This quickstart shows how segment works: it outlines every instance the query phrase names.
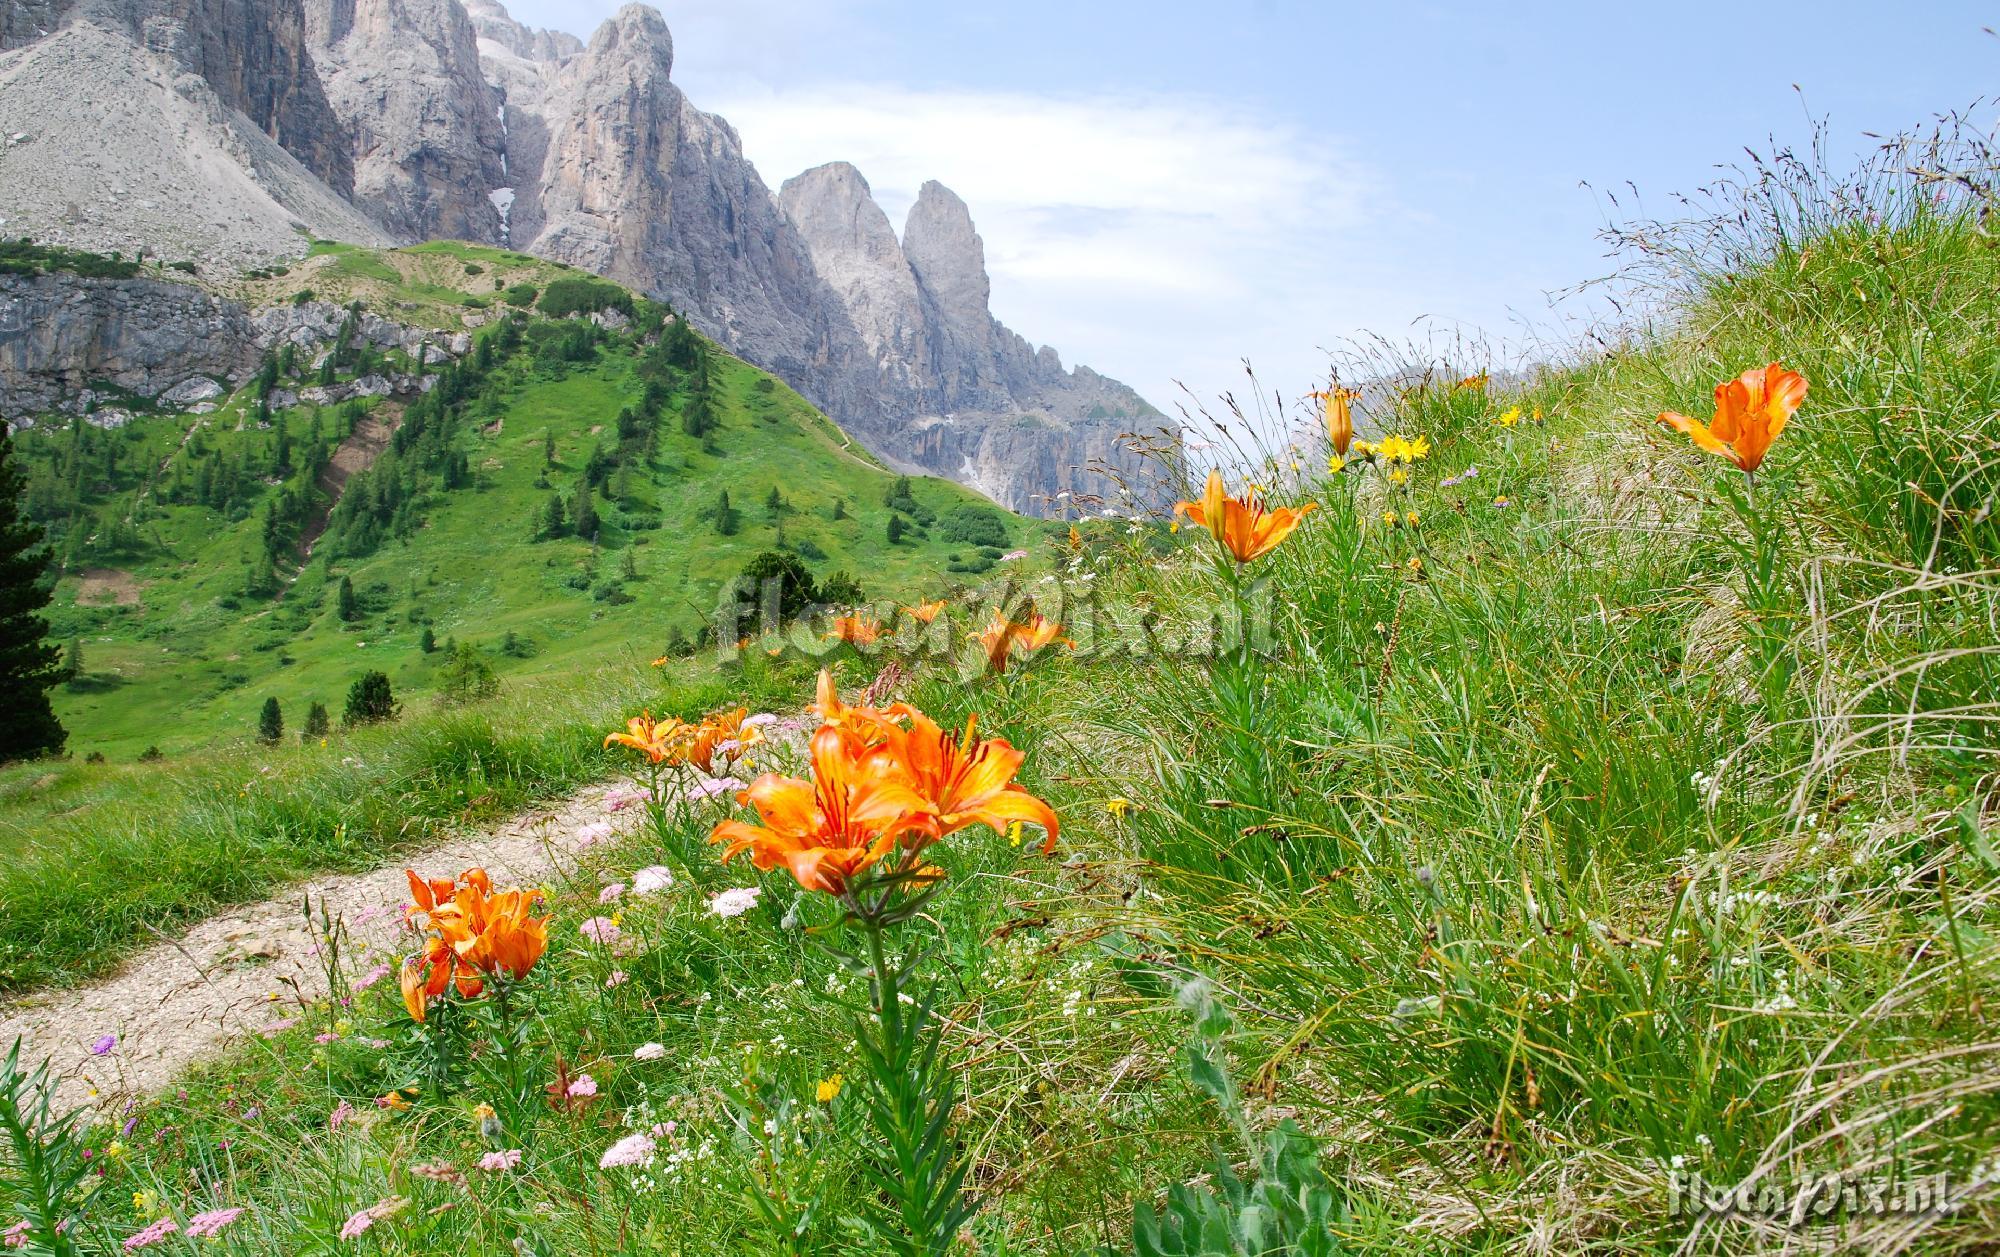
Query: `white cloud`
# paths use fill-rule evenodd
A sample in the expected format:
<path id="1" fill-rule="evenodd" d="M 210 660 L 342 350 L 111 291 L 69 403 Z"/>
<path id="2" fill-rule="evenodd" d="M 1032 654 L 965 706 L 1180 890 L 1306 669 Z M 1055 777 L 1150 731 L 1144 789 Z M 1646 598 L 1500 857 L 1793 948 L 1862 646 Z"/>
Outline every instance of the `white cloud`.
<path id="1" fill-rule="evenodd" d="M 1225 104 L 1182 96 L 1059 97 L 964 91 L 917 91 L 875 86 L 817 86 L 803 89 L 739 88 L 734 95 L 699 102 L 735 123 L 752 160 L 773 187 L 803 169 L 832 160 L 849 160 L 868 177 L 878 200 L 898 226 L 924 180 L 939 179 L 967 200 L 986 245 L 998 316 L 1025 336 L 1127 381 L 1170 410 L 1183 380 L 1202 397 L 1241 387 L 1240 359 L 1251 356 L 1272 385 L 1300 391 L 1326 369 L 1319 347 L 1349 328 L 1415 315 L 1394 292 L 1369 291 L 1352 280 L 1363 237 L 1393 212 L 1384 181 L 1326 139 Z"/>

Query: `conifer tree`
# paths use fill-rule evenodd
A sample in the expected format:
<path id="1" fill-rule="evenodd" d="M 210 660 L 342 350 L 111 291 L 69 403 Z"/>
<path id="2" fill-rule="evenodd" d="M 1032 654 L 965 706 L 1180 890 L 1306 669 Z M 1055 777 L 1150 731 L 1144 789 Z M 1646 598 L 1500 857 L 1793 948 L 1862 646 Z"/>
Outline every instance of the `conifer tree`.
<path id="1" fill-rule="evenodd" d="M 356 597 L 350 577 L 343 575 L 337 589 L 336 608 L 338 618 L 344 622 L 351 622 L 358 618 L 359 613 Z"/>
<path id="2" fill-rule="evenodd" d="M 258 726 L 258 740 L 266 745 L 275 745 L 282 739 L 284 726 L 281 707 L 278 699 L 274 696 L 266 699 L 261 709 Z"/>
<path id="3" fill-rule="evenodd" d="M 67 737 L 48 700 L 48 690 L 61 680 L 60 651 L 46 642 L 47 624 L 37 613 L 51 601 L 52 591 L 44 581 L 47 552 L 42 545 L 43 529 L 21 517 L 23 478 L 12 462 L 11 436 L 0 423 L 0 714 L 0 762 L 60 752 Z"/>
<path id="4" fill-rule="evenodd" d="M 310 704 L 302 734 L 302 741 L 309 742 L 326 738 L 330 732 L 330 718 L 326 706 L 322 703 L 315 701 Z"/>
<path id="5" fill-rule="evenodd" d="M 586 477 L 580 483 L 575 495 L 574 505 L 571 513 L 576 536 L 587 540 L 595 538 L 599 530 L 600 522 L 593 501 L 593 491 L 589 481 Z"/>

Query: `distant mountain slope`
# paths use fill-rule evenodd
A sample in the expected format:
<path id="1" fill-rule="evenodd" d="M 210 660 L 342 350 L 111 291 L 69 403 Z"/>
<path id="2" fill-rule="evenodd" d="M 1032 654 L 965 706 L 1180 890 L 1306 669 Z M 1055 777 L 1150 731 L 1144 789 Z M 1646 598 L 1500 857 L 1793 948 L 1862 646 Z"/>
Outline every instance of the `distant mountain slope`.
<path id="1" fill-rule="evenodd" d="M 1170 423 L 1129 388 L 1033 347 L 991 318 L 983 251 L 964 203 L 937 184 L 926 188 L 901 243 L 872 223 L 891 282 L 906 284 L 894 311 L 858 305 L 841 223 L 814 212 L 870 199 L 858 171 L 823 168 L 800 177 L 808 191 L 785 209 L 748 161 L 730 124 L 693 106 L 673 81 L 673 40 L 657 11 L 630 4 L 588 41 L 524 27 L 492 0 L 0 0 L 0 96 L 0 233 L 198 262 L 215 273 L 301 253 L 307 236 L 372 244 L 442 237 L 517 249 L 583 267 L 675 304 L 720 343 L 786 379 L 894 466 L 955 477 L 1017 510 L 1056 514 L 1058 495 L 1118 494 L 1121 480 L 1157 505 L 1157 469 L 1129 449 L 1133 432 L 1157 440 Z"/>
<path id="2" fill-rule="evenodd" d="M 692 338 L 647 334 L 658 308 L 555 321 L 509 305 L 579 281 L 545 261 L 495 250 L 442 243 L 393 252 L 330 247 L 289 274 L 255 281 L 263 307 L 252 316 L 274 350 L 264 375 L 202 402 L 123 409 L 109 428 L 79 419 L 43 421 L 17 435 L 31 515 L 49 527 L 65 568 L 52 618 L 56 639 L 79 641 L 85 675 L 56 694 L 74 751 L 124 757 L 250 732 L 265 696 L 277 696 L 295 730 L 315 700 L 338 712 L 348 686 L 362 670 L 383 669 L 405 702 L 428 703 L 446 660 L 420 641 L 469 643 L 500 675 L 583 670 L 623 651 L 649 657 L 696 635 L 727 581 L 761 550 L 786 549 L 822 578 L 842 569 L 858 575 L 869 597 L 914 598 L 994 568 L 997 538 L 1029 546 L 1044 526 L 1010 517 L 949 481 L 916 479 L 899 510 L 887 504 L 899 479 L 781 382 Z M 337 449 L 359 427 L 368 458 L 327 475 Z M 358 298 L 411 322 L 348 314 L 341 303 Z M 595 532 L 579 537 L 574 526 L 586 483 Z M 956 541 L 968 512 L 982 519 L 980 542 Z M 342 579 L 354 592 L 353 619 L 340 618 Z M 902 540 L 889 542 L 891 515 L 901 515 Z M 490 320 L 468 336 L 463 315 Z"/>
<path id="3" fill-rule="evenodd" d="M 207 272 L 229 274 L 251 261 L 301 251 L 310 234 L 384 244 L 388 235 L 335 191 L 321 174 L 344 177 L 349 169 L 343 146 L 328 150 L 323 144 L 340 126 L 318 92 L 295 92 L 289 106 L 248 91 L 238 79 L 286 72 L 305 58 L 300 42 L 291 61 L 275 53 L 282 31 L 271 24 L 285 6 L 243 6 L 237 41 L 220 50 L 163 16 L 144 27 L 160 47 L 142 44 L 118 5 L 84 5 L 54 32 L 0 54 L 0 237 L 33 236 L 36 240 L 197 263 Z M 211 80 L 198 66 L 227 62 L 234 73 Z M 250 116 L 233 101 L 256 105 L 266 120 Z M 297 101 L 316 98 L 319 115 Z M 306 163 L 324 158 L 320 174 Z"/>

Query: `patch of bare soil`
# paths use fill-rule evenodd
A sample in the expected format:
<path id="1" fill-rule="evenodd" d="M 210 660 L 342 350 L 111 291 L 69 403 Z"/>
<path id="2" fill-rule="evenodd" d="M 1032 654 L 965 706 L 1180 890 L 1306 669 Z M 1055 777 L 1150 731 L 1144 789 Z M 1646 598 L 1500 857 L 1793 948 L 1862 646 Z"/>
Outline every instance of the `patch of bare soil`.
<path id="1" fill-rule="evenodd" d="M 300 535 L 298 553 L 301 560 L 309 557 L 316 542 L 325 533 L 333 509 L 338 505 L 350 479 L 370 469 L 388 447 L 396 427 L 400 426 L 402 406 L 386 402 L 378 410 L 357 420 L 353 429 L 337 448 L 318 478 L 317 487 L 325 497 L 325 505 L 310 517 Z"/>
<path id="2" fill-rule="evenodd" d="M 80 573 L 81 584 L 75 600 L 80 605 L 105 605 L 134 606 L 140 603 L 141 584 L 131 573 L 116 569 L 104 568 L 89 568 Z"/>

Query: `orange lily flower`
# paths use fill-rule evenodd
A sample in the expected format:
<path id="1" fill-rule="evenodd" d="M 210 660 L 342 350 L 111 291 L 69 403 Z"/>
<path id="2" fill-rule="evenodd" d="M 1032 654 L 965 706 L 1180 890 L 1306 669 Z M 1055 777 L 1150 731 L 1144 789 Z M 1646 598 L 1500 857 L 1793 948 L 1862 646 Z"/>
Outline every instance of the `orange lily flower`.
<path id="1" fill-rule="evenodd" d="M 1026 622 L 1012 622 L 998 610 L 986 629 L 977 636 L 986 653 L 990 670 L 1004 675 L 1013 656 L 1032 656 L 1060 639 L 1063 627 L 1034 612 Z"/>
<path id="2" fill-rule="evenodd" d="M 854 877 L 897 851 L 899 835 L 920 825 L 926 804 L 892 763 L 872 756 L 860 760 L 843 729 L 829 724 L 817 731 L 810 746 L 814 780 L 810 782 L 766 773 L 736 797 L 756 807 L 763 826 L 736 820 L 724 820 L 712 830 L 710 842 L 727 844 L 724 860 L 749 850 L 756 868 L 767 872 L 783 864 L 803 888 L 841 896 Z"/>
<path id="3" fill-rule="evenodd" d="M 908 729 L 891 726 L 884 730 L 885 743 L 873 756 L 902 772 L 927 805 L 921 827 L 931 842 L 975 824 L 984 824 L 998 833 L 1005 833 L 1010 825 L 1025 822 L 1045 830 L 1044 854 L 1054 851 L 1059 832 L 1059 820 L 1050 806 L 1013 781 L 1026 757 L 1003 738 L 981 739 L 976 736 L 977 716 L 969 719 L 962 737 L 942 728 L 923 713 L 913 713 Z"/>
<path id="4" fill-rule="evenodd" d="M 1322 401 L 1327 430 L 1335 453 L 1345 459 L 1353 439 L 1352 403 L 1360 397 L 1359 391 L 1336 386 L 1328 390 L 1312 393 L 1312 397 Z"/>
<path id="5" fill-rule="evenodd" d="M 948 604 L 943 600 L 927 602 L 921 602 L 915 606 L 907 606 L 902 609 L 914 619 L 927 624 L 932 623 Z"/>
<path id="6" fill-rule="evenodd" d="M 1240 564 L 1246 564 L 1270 552 L 1283 542 L 1317 505 L 1310 502 L 1301 508 L 1269 508 L 1250 494 L 1240 498 L 1227 496 L 1220 470 L 1211 470 L 1202 500 L 1198 503 L 1185 501 L 1176 505 L 1175 512 L 1207 530 Z"/>
<path id="7" fill-rule="evenodd" d="M 716 754 L 721 753 L 726 763 L 734 763 L 751 747 L 765 740 L 758 726 L 745 724 L 750 714 L 746 707 L 710 714 L 700 725 L 687 727 L 687 738 L 674 754 L 680 761 L 696 766 L 704 772 L 712 772 Z M 722 745 L 733 742 L 733 748 Z"/>
<path id="8" fill-rule="evenodd" d="M 440 910 L 440 926 L 445 940 L 451 945 L 460 965 L 490 976 L 505 976 L 517 980 L 524 978 L 547 950 L 546 921 L 532 914 L 539 895 L 528 890 L 510 889 L 488 896 L 475 887 L 462 887 L 450 908 Z"/>
<path id="9" fill-rule="evenodd" d="M 401 968 L 399 979 L 402 997 L 406 1008 L 413 1020 L 421 1024 L 425 1021 L 430 997 L 427 991 L 427 979 L 424 962 L 412 957 L 405 960 Z"/>
<path id="10" fill-rule="evenodd" d="M 860 613 L 856 612 L 837 617 L 833 624 L 833 631 L 826 635 L 829 640 L 836 640 L 859 646 L 872 644 L 879 638 L 882 628 L 879 622 Z"/>
<path id="11" fill-rule="evenodd" d="M 839 698 L 830 670 L 823 668 L 818 677 L 816 699 L 812 709 L 824 724 L 839 730 L 857 757 L 863 750 L 879 741 L 879 729 L 904 720 L 915 714 L 914 709 L 903 703 L 898 702 L 885 709 L 863 706 L 849 706 Z"/>
<path id="12" fill-rule="evenodd" d="M 1806 398 L 1809 385 L 1805 377 L 1775 361 L 1765 367 L 1749 369 L 1738 378 L 1715 386 L 1716 413 L 1710 425 L 1675 412 L 1662 412 L 1660 421 L 1687 435 L 1701 449 L 1731 460 L 1747 474 L 1755 474 L 1769 449 Z"/>
<path id="13" fill-rule="evenodd" d="M 654 721 L 649 711 L 628 720 L 627 732 L 615 732 L 606 736 L 603 745 L 607 748 L 614 744 L 620 744 L 643 753 L 654 763 L 661 763 L 675 757 L 689 737 L 690 729 L 684 722 L 672 717 L 662 721 Z"/>

